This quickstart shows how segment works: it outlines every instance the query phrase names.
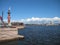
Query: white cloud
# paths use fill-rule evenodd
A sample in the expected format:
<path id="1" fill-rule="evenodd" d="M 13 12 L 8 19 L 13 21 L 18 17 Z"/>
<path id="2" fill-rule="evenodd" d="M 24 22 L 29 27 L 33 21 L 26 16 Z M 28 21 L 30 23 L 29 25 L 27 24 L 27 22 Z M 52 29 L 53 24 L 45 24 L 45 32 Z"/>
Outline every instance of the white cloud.
<path id="1" fill-rule="evenodd" d="M 60 20 L 60 18 L 58 17 L 54 17 L 53 20 Z"/>
<path id="2" fill-rule="evenodd" d="M 33 18 L 29 18 L 17 20 L 11 20 L 11 22 L 18 22 L 29 23 L 36 23 L 45 22 L 43 23 L 50 21 L 59 21 L 60 23 L 60 18 L 59 17 L 49 18 L 43 18 L 35 17 L 31 17 Z M 3 20 L 6 22 L 7 22 L 7 19 Z"/>
<path id="3" fill-rule="evenodd" d="M 44 21 L 51 20 L 60 20 L 60 18 L 56 17 L 52 18 L 37 18 L 33 17 L 31 18 L 24 19 L 22 20 L 29 21 L 41 21 L 46 20 Z"/>
<path id="4" fill-rule="evenodd" d="M 25 23 L 30 23 L 34 22 L 35 24 L 35 22 L 46 21 L 44 22 L 49 21 L 60 21 L 60 18 L 59 17 L 49 18 L 43 18 L 33 17 L 31 18 L 21 19 L 20 21 L 24 22 Z"/>

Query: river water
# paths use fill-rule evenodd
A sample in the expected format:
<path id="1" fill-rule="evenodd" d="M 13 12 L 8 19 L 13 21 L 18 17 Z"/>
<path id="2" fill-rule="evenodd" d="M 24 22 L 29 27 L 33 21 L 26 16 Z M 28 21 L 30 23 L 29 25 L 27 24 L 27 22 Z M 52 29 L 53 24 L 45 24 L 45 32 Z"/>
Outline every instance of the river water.
<path id="1" fill-rule="evenodd" d="M 18 30 L 18 34 L 26 36 L 25 37 L 25 38 L 21 40 L 13 41 L 9 43 L 5 43 L 4 45 L 60 45 L 60 26 L 38 26 L 30 25 L 32 26 L 27 26 L 23 29 Z"/>

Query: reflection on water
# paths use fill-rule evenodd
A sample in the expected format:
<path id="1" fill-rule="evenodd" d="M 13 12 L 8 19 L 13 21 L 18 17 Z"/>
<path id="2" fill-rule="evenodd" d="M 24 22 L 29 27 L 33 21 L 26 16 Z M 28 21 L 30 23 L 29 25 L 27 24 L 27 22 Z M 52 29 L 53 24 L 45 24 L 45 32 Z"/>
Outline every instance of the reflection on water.
<path id="1" fill-rule="evenodd" d="M 23 40 L 19 40 L 13 41 L 6 43 L 3 44 L 6 45 L 60 45 L 60 26 L 26 26 L 26 28 L 24 29 L 18 30 L 18 34 L 26 36 L 25 37 Z M 0 45 L 2 44 L 3 45 L 1 42 Z"/>

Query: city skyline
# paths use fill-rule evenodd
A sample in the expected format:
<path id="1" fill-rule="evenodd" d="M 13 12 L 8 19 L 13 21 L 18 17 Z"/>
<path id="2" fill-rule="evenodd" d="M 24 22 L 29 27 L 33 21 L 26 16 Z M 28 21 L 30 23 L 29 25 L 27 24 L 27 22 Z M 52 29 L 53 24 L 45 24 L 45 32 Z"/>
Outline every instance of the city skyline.
<path id="1" fill-rule="evenodd" d="M 4 18 L 4 20 L 7 20 L 7 17 L 8 13 L 7 15 L 8 9 L 9 8 L 10 8 L 11 16 L 11 20 L 18 20 L 25 19 L 33 17 L 42 18 L 50 18 L 59 17 L 60 19 L 60 1 L 58 0 L 0 0 L 0 17 L 3 10 Z"/>

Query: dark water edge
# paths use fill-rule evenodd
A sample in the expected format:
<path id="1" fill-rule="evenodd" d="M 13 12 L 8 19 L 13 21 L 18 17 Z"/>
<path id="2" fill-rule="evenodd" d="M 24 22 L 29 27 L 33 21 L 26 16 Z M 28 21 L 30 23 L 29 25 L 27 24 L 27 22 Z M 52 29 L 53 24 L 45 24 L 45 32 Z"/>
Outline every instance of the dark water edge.
<path id="1" fill-rule="evenodd" d="M 60 26 L 35 26 L 31 25 L 33 26 L 26 26 L 24 29 L 18 30 L 18 34 L 26 36 L 25 37 L 23 40 L 17 40 L 4 43 L 0 43 L 0 45 L 60 45 Z"/>
<path id="2" fill-rule="evenodd" d="M 8 42 L 4 41 L 6 42 L 0 42 L 0 45 L 18 45 L 18 40 L 10 40 L 12 41 L 6 41 Z"/>

